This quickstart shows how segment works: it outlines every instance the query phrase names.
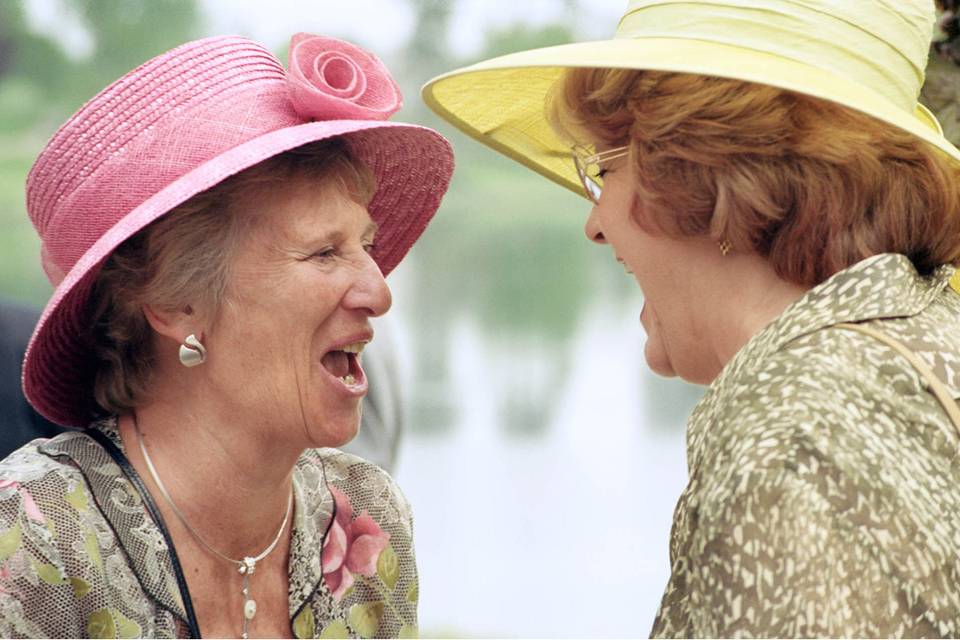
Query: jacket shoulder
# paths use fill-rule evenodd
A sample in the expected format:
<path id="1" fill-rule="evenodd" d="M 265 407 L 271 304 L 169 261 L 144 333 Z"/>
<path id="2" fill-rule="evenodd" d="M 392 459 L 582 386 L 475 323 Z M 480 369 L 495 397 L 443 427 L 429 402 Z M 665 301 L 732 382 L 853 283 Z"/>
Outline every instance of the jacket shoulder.
<path id="1" fill-rule="evenodd" d="M 102 568 L 97 541 L 99 519 L 95 517 L 92 501 L 81 471 L 68 461 L 44 453 L 43 448 L 51 441 L 36 440 L 15 451 L 0 463 L 0 607 L 0 634 L 4 637 L 35 637 L 56 635 L 81 636 L 87 633 L 82 598 L 94 589 Z M 59 435 L 53 440 L 65 440 L 84 436 L 78 432 Z"/>
<path id="2" fill-rule="evenodd" d="M 310 458 L 319 467 L 327 482 L 348 496 L 356 514 L 364 510 L 380 515 L 384 522 L 392 526 L 399 526 L 403 531 L 405 536 L 412 536 L 412 512 L 408 501 L 400 488 L 389 473 L 374 463 L 358 456 L 333 448 L 314 449 Z"/>

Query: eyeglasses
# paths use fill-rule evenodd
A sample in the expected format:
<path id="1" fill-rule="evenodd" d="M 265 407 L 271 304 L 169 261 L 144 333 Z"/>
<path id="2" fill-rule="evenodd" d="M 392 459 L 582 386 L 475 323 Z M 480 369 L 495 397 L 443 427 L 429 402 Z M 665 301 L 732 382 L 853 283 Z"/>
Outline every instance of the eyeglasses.
<path id="1" fill-rule="evenodd" d="M 572 152 L 573 160 L 580 179 L 587 195 L 594 204 L 599 202 L 603 186 L 602 179 L 605 170 L 601 168 L 602 163 L 629 155 L 629 146 L 616 147 L 599 153 L 592 153 L 585 147 L 577 145 L 573 147 Z"/>

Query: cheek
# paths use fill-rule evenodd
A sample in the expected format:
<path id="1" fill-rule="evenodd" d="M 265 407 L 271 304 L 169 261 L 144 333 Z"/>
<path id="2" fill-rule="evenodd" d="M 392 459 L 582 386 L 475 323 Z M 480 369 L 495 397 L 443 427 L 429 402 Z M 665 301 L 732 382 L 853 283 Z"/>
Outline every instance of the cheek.
<path id="1" fill-rule="evenodd" d="M 604 212 L 601 222 L 606 240 L 611 245 L 615 254 L 626 262 L 628 268 L 639 277 L 662 267 L 663 258 L 668 256 L 663 256 L 662 239 L 653 236 L 642 228 L 630 215 L 629 211 L 618 211 L 614 210 Z"/>
<path id="2" fill-rule="evenodd" d="M 271 392 L 290 388 L 294 383 L 295 373 L 302 378 L 309 374 L 309 364 L 303 361 L 311 352 L 319 317 L 323 312 L 304 294 L 294 294 L 287 286 L 271 286 L 255 291 L 248 289 L 228 303 L 218 320 L 217 333 L 227 353 L 224 364 L 242 384 Z"/>

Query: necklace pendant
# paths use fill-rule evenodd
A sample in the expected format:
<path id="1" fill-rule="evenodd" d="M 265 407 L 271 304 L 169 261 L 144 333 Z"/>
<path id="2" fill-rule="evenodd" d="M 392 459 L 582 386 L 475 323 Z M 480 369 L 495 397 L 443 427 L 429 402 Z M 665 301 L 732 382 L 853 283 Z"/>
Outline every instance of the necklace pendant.
<path id="1" fill-rule="evenodd" d="M 249 575 L 254 573 L 255 569 L 256 559 L 252 557 L 245 557 L 242 562 L 238 570 L 241 575 Z"/>
<path id="2" fill-rule="evenodd" d="M 244 616 L 247 621 L 252 620 L 256 614 L 257 610 L 257 605 L 255 600 L 251 599 L 247 599 L 244 605 Z"/>

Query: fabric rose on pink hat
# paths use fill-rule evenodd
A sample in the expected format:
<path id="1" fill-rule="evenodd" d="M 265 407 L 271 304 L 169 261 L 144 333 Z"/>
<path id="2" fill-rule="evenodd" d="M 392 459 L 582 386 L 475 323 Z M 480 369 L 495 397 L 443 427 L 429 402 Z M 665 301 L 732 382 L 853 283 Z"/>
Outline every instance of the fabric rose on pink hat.
<path id="1" fill-rule="evenodd" d="M 386 120 L 402 106 L 401 92 L 381 61 L 376 56 L 354 45 L 337 39 L 299 33 L 291 38 L 288 65 L 287 80 L 293 106 L 301 117 L 317 120 L 357 119 L 362 120 Z"/>
<path id="2" fill-rule="evenodd" d="M 325 581 L 335 600 L 340 601 L 344 595 L 354 582 L 354 573 L 373 578 L 376 574 L 377 564 L 380 554 L 387 545 L 390 537 L 388 533 L 384 532 L 365 510 L 354 520 L 352 505 L 348 497 L 336 488 L 331 487 L 336 507 L 336 516 L 328 534 L 322 553 L 322 565 Z"/>

